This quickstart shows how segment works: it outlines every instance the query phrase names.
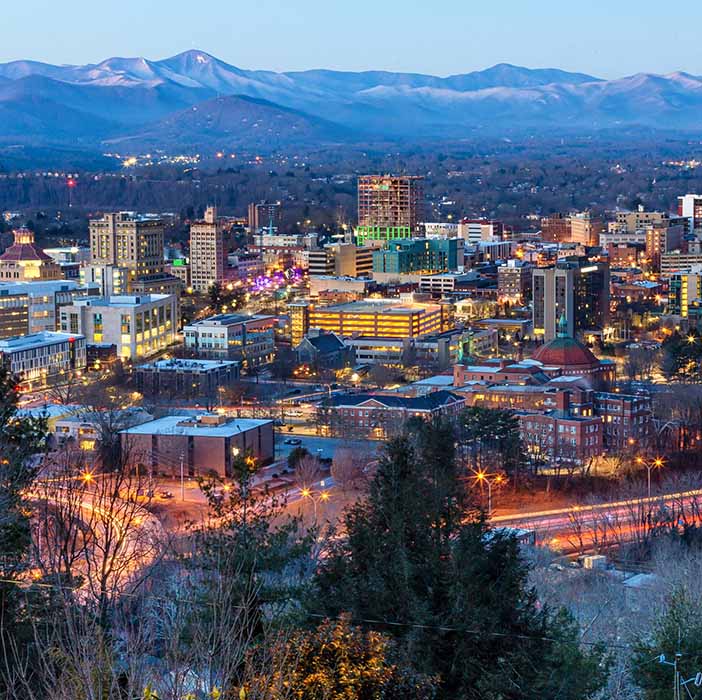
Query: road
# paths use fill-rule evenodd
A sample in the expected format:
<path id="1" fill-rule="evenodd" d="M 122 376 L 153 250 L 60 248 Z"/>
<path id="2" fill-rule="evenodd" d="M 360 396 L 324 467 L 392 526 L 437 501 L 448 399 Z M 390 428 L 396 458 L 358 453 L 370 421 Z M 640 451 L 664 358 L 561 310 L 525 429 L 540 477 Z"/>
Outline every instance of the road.
<path id="1" fill-rule="evenodd" d="M 697 489 L 683 492 L 592 505 L 579 505 L 561 509 L 495 517 L 489 521 L 492 526 L 529 530 L 535 532 L 536 544 L 549 546 L 564 553 L 571 553 L 630 542 L 645 536 L 658 524 L 672 521 L 681 524 L 702 523 L 702 490 Z"/>
<path id="2" fill-rule="evenodd" d="M 374 455 L 383 443 L 378 441 L 366 440 L 350 440 L 339 438 L 332 438 L 285 433 L 281 432 L 276 435 L 276 459 L 286 459 L 288 454 L 297 447 L 305 447 L 311 454 L 319 456 L 324 459 L 333 459 L 336 450 L 342 447 L 348 447 L 362 454 Z M 285 444 L 285 439 L 301 440 L 301 445 L 293 445 Z"/>

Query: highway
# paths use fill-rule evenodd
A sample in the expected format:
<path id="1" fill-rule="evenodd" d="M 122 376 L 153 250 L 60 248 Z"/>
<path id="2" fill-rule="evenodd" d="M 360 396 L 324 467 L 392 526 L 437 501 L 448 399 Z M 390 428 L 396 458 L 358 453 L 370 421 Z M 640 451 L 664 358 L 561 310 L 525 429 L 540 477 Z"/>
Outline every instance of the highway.
<path id="1" fill-rule="evenodd" d="M 527 530 L 535 533 L 536 544 L 548 546 L 564 553 L 582 552 L 602 547 L 617 545 L 647 537 L 655 527 L 698 523 L 702 522 L 702 489 L 681 492 L 605 503 L 589 505 L 578 505 L 562 509 L 498 516 L 489 519 L 492 526 Z"/>

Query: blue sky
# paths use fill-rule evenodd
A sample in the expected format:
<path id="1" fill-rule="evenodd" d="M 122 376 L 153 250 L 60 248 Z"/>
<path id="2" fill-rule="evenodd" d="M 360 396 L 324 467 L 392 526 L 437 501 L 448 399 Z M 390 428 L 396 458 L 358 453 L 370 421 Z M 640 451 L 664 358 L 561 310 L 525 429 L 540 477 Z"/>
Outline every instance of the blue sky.
<path id="1" fill-rule="evenodd" d="M 199 48 L 239 67 L 279 70 L 296 70 L 317 67 L 347 70 L 378 69 L 409 71 L 446 75 L 480 69 L 502 61 L 532 67 L 554 67 L 585 72 L 604 77 L 616 77 L 641 71 L 662 72 L 681 70 L 702 75 L 702 45 L 698 37 L 702 20 L 701 0 L 675 0 L 665 3 L 648 0 L 465 0 L 121 0 L 4 0 L 0 25 L 0 62 L 23 58 L 59 63 L 95 62 L 114 55 L 162 58 L 190 48 Z"/>

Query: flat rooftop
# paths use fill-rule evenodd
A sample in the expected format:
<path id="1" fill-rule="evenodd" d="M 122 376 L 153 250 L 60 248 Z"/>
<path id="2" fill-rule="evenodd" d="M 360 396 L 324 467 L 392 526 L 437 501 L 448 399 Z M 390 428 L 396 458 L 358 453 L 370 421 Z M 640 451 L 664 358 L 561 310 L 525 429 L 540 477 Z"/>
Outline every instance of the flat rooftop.
<path id="1" fill-rule="evenodd" d="M 159 435 L 215 437 L 220 438 L 232 437 L 267 424 L 273 424 L 272 420 L 262 420 L 235 418 L 220 424 L 208 424 L 196 422 L 203 416 L 192 418 L 183 416 L 168 416 L 121 431 L 122 434 L 139 435 Z"/>
<path id="2" fill-rule="evenodd" d="M 192 371 L 212 369 L 216 367 L 227 367 L 240 364 L 237 361 L 217 360 L 182 359 L 164 359 L 141 365 L 136 369 L 149 368 L 154 368 L 163 371 L 180 371 L 187 370 Z"/>
<path id="3" fill-rule="evenodd" d="M 241 314 L 219 314 L 197 321 L 188 325 L 193 326 L 197 326 L 218 325 L 223 326 L 239 324 L 253 321 L 269 319 L 275 319 L 275 317 L 270 315 L 250 315 L 252 316 Z"/>
<path id="4" fill-rule="evenodd" d="M 72 304 L 76 306 L 94 306 L 96 307 L 107 306 L 115 308 L 129 308 L 145 304 L 162 301 L 171 297 L 174 295 L 162 294 L 140 294 L 138 295 L 125 295 L 105 297 L 91 297 L 76 299 Z"/>
<path id="5" fill-rule="evenodd" d="M 440 310 L 440 305 L 425 304 L 395 300 L 360 300 L 319 308 L 315 313 L 337 313 L 360 314 L 395 314 L 402 315 L 419 311 L 436 311 Z"/>
<path id="6" fill-rule="evenodd" d="M 0 339 L 0 352 L 12 352 L 41 347 L 78 339 L 85 339 L 84 335 L 58 332 L 43 331 L 38 333 Z"/>

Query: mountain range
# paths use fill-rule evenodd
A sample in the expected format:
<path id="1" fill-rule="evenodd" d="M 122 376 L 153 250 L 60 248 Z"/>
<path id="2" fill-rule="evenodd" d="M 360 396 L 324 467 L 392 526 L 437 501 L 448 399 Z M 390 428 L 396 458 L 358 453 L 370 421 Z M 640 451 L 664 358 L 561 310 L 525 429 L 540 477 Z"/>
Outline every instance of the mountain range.
<path id="1" fill-rule="evenodd" d="M 554 69 L 530 69 L 502 63 L 485 70 L 445 77 L 380 71 L 350 72 L 319 70 L 280 73 L 236 68 L 202 51 L 192 50 L 164 60 L 151 61 L 143 58 L 111 58 L 100 63 L 85 65 L 51 65 L 30 60 L 0 64 L 0 143 L 136 153 L 148 148 L 172 152 L 192 152 L 210 149 L 248 149 L 260 151 L 355 142 L 452 140 L 519 133 L 530 134 L 641 127 L 692 132 L 702 129 L 702 77 L 680 72 L 662 75 L 644 73 L 613 80 Z"/>

